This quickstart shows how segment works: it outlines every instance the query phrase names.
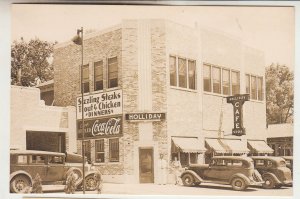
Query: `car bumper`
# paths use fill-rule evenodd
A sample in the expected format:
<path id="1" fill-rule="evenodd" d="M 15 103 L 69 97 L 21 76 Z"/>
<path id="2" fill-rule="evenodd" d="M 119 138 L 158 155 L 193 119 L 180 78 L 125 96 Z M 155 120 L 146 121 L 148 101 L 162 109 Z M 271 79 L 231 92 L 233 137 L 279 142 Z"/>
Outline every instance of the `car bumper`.
<path id="1" fill-rule="evenodd" d="M 282 185 L 287 186 L 292 186 L 293 184 L 294 183 L 290 180 L 285 180 L 287 181 L 283 181 L 282 184 Z"/>
<path id="2" fill-rule="evenodd" d="M 265 182 L 261 181 L 259 182 L 255 181 L 250 181 L 250 184 L 248 185 L 255 186 L 260 186 Z"/>

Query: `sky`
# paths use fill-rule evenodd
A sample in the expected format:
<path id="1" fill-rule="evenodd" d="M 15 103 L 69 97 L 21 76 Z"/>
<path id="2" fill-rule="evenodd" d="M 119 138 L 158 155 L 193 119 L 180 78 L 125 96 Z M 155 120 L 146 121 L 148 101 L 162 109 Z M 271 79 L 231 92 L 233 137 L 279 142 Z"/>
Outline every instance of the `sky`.
<path id="1" fill-rule="evenodd" d="M 267 67 L 272 63 L 277 63 L 285 65 L 293 69 L 294 67 L 295 30 L 294 7 L 273 7 L 219 6 L 124 6 L 84 5 L 12 5 L 11 14 L 11 40 L 17 40 L 22 37 L 27 40 L 37 37 L 43 40 L 63 42 L 68 41 L 76 34 L 77 28 L 84 27 L 85 30 L 100 30 L 120 23 L 122 19 L 161 18 L 170 20 L 194 28 L 196 24 L 201 27 L 206 27 L 230 34 L 242 39 L 245 44 L 263 51 L 265 54 L 265 63 Z"/>

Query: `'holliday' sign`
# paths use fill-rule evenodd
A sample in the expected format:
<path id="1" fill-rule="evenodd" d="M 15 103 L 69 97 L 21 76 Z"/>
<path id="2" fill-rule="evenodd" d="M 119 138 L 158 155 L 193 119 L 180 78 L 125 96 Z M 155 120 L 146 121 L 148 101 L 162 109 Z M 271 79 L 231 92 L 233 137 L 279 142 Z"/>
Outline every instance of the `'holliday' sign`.
<path id="1" fill-rule="evenodd" d="M 245 101 L 249 101 L 250 97 L 250 95 L 248 94 L 240 94 L 236 95 L 227 97 L 227 103 L 231 103 L 233 105 L 234 119 L 234 127 L 232 130 L 232 134 L 238 136 L 245 135 L 245 129 L 243 126 L 243 105 Z"/>

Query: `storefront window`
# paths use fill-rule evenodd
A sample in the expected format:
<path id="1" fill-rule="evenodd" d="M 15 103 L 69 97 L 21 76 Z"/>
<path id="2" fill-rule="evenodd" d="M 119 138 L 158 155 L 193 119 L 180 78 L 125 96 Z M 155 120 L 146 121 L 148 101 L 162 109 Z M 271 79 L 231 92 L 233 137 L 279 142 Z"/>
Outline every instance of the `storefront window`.
<path id="1" fill-rule="evenodd" d="M 103 90 L 103 61 L 99 61 L 94 63 L 94 89 L 95 91 L 99 90 Z"/>
<path id="2" fill-rule="evenodd" d="M 190 153 L 190 163 L 192 164 L 196 164 L 197 162 L 197 161 L 198 157 L 197 159 L 198 154 L 196 153 Z"/>
<path id="3" fill-rule="evenodd" d="M 232 82 L 232 95 L 240 94 L 240 83 L 239 72 L 233 71 L 231 72 L 232 80 L 231 78 Z"/>
<path id="4" fill-rule="evenodd" d="M 90 140 L 86 140 L 88 141 L 84 141 L 84 147 L 85 151 L 84 154 L 86 158 L 87 156 L 87 159 L 90 163 L 91 159 L 91 144 Z"/>
<path id="5" fill-rule="evenodd" d="M 103 163 L 105 160 L 104 145 L 104 139 L 100 139 L 102 140 L 95 140 L 95 162 L 99 163 Z"/>
<path id="6" fill-rule="evenodd" d="M 108 61 L 108 88 L 110 88 L 117 87 L 118 85 L 118 62 L 117 57 L 113 57 L 115 58 L 109 58 Z"/>
<path id="7" fill-rule="evenodd" d="M 178 62 L 179 78 L 179 87 L 186 88 L 187 88 L 187 72 L 186 59 L 178 58 Z"/>
<path id="8" fill-rule="evenodd" d="M 204 63 L 203 74 L 203 79 L 204 91 L 211 92 L 211 67 L 209 65 L 205 65 Z"/>
<path id="9" fill-rule="evenodd" d="M 172 56 L 171 55 L 169 60 L 170 70 L 170 85 L 173 86 L 177 86 L 177 72 L 176 61 L 176 57 Z"/>
<path id="10" fill-rule="evenodd" d="M 221 91 L 221 69 L 217 67 L 213 67 L 213 92 L 215 93 L 219 93 L 220 95 Z"/>
<path id="11" fill-rule="evenodd" d="M 191 89 L 195 90 L 196 88 L 196 62 L 191 60 L 188 60 L 188 72 L 189 80 L 188 78 L 189 82 L 189 89 Z"/>
<path id="12" fill-rule="evenodd" d="M 109 156 L 110 162 L 118 162 L 119 160 L 119 139 L 117 138 L 113 138 L 115 139 L 109 139 Z"/>
<path id="13" fill-rule="evenodd" d="M 255 76 L 251 76 L 251 99 L 255 99 L 256 101 L 257 97 L 257 86 L 256 77 Z"/>
<path id="14" fill-rule="evenodd" d="M 89 86 L 89 66 L 88 64 L 83 66 L 83 71 L 82 69 L 83 73 L 83 78 L 82 76 L 83 80 L 82 78 L 83 88 L 83 92 L 86 93 L 90 91 Z"/>
<path id="15" fill-rule="evenodd" d="M 222 72 L 222 78 L 223 94 L 226 95 L 230 95 L 230 71 L 226 69 L 223 69 Z"/>

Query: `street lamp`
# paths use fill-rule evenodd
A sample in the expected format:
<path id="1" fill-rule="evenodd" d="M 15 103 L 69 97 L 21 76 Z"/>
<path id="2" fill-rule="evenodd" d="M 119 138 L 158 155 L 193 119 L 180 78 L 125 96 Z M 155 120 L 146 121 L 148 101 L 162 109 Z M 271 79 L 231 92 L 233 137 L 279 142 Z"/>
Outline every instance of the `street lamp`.
<path id="1" fill-rule="evenodd" d="M 77 29 L 77 35 L 72 38 L 72 41 L 77 45 L 81 45 L 81 78 L 80 82 L 81 88 L 81 94 L 82 104 L 81 108 L 82 118 L 82 161 L 83 179 L 83 194 L 85 194 L 85 157 L 85 151 L 84 132 L 84 105 L 83 101 L 84 97 L 84 93 L 83 76 L 83 27 L 80 28 L 82 29 Z M 81 32 L 81 36 L 80 34 Z"/>

